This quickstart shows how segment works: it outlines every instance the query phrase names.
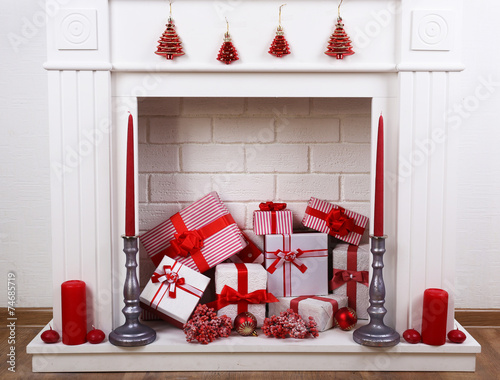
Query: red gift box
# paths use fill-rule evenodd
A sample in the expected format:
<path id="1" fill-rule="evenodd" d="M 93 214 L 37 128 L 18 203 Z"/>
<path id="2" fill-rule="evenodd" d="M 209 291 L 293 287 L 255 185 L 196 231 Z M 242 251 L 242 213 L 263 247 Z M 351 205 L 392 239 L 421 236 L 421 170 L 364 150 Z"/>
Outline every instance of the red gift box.
<path id="1" fill-rule="evenodd" d="M 326 233 L 350 244 L 359 245 L 361 239 L 366 227 L 368 221 L 368 217 L 359 214 L 336 205 L 311 197 L 306 210 L 302 223 L 305 226 L 321 232 Z"/>
<path id="2" fill-rule="evenodd" d="M 293 215 L 291 210 L 286 210 L 286 203 L 263 202 L 259 206 L 260 210 L 256 210 L 253 215 L 254 233 L 257 235 L 280 234 L 288 235 L 293 233 Z"/>
<path id="3" fill-rule="evenodd" d="M 140 240 L 142 245 L 155 265 L 159 264 L 164 256 L 168 256 L 189 267 L 202 273 L 236 253 L 242 250 L 247 244 L 234 220 L 216 192 L 212 192 L 201 199 L 179 212 L 141 236 Z"/>

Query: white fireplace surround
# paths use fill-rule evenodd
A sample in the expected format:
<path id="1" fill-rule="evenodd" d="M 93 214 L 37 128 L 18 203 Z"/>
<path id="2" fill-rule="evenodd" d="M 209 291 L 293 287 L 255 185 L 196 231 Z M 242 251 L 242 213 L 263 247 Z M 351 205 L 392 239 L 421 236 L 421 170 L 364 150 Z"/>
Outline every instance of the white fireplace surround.
<path id="1" fill-rule="evenodd" d="M 447 123 L 447 110 L 457 101 L 454 97 L 460 76 L 462 2 L 454 0 L 346 0 L 341 9 L 347 33 L 352 37 L 355 55 L 336 60 L 323 54 L 335 24 L 337 7 L 335 2 L 319 0 L 304 2 L 290 0 L 284 9 L 282 23 L 293 54 L 279 60 L 267 53 L 277 25 L 279 2 L 182 0 L 173 3 L 173 15 L 186 55 L 169 62 L 154 54 L 159 36 L 164 31 L 169 2 L 160 0 L 60 0 L 54 16 L 48 18 L 48 60 L 51 161 L 54 327 L 60 331 L 60 283 L 72 279 L 84 279 L 88 288 L 89 321 L 108 332 L 122 323 L 122 292 L 125 273 L 122 235 L 124 231 L 126 120 L 130 111 L 137 120 L 137 97 L 338 97 L 371 98 L 372 141 L 376 141 L 376 127 L 380 113 L 384 114 L 386 157 L 385 229 L 388 236 L 384 274 L 386 289 L 387 324 L 402 332 L 409 327 L 419 328 L 423 290 L 430 287 L 441 287 L 454 294 L 457 197 L 456 192 L 457 174 L 448 164 L 456 159 L 455 131 Z M 447 345 L 435 350 L 420 347 L 413 351 L 404 344 L 397 346 L 398 353 L 417 353 L 414 360 L 402 364 L 395 358 L 386 370 L 423 369 L 420 363 L 429 364 L 424 369 L 451 370 L 451 362 L 460 370 L 473 370 L 479 346 L 470 336 L 470 344 L 449 349 Z M 93 351 L 63 346 L 60 352 L 72 354 L 49 360 L 52 365 L 35 365 L 36 356 L 48 357 L 49 351 L 34 341 L 28 349 L 34 356 L 34 370 L 87 370 L 77 354 L 91 355 Z M 224 17 L 229 18 L 230 32 L 241 59 L 229 66 L 215 60 L 226 27 Z M 354 347 L 346 349 L 349 364 L 345 369 L 382 369 L 376 365 L 356 364 L 355 354 L 379 354 L 352 343 Z M 112 346 L 97 350 L 111 354 L 120 351 Z M 120 368 L 108 361 L 101 370 Z M 323 352 L 335 352 L 327 343 Z M 333 363 L 325 369 L 342 369 Z M 157 352 L 152 344 L 145 352 Z M 372 169 L 375 151 L 372 143 Z M 311 350 L 322 351 L 316 345 Z M 140 370 L 140 365 L 128 370 Z"/>

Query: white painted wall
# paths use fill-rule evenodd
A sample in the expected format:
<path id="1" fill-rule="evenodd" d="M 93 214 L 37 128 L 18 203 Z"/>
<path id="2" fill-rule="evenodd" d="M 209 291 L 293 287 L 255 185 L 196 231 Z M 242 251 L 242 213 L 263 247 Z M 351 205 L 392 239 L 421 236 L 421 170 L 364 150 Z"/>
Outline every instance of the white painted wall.
<path id="1" fill-rule="evenodd" d="M 41 67 L 45 59 L 46 42 L 42 14 L 43 1 L 3 2 L 0 13 L 0 112 L 3 137 L 0 141 L 0 273 L 6 284 L 7 272 L 12 271 L 17 274 L 17 299 L 19 307 L 51 306 L 52 283 L 51 278 L 49 159 L 46 74 Z M 458 185 L 460 206 L 457 235 L 460 240 L 457 255 L 456 306 L 462 308 L 500 308 L 500 279 L 497 274 L 500 267 L 500 235 L 497 227 L 500 223 L 500 148 L 500 129 L 497 124 L 500 119 L 500 51 L 495 45 L 500 29 L 495 16 L 500 10 L 500 4 L 479 0 L 465 12 L 467 31 L 463 32 L 466 70 L 461 75 L 463 85 L 461 91 L 463 102 L 449 111 L 453 124 L 461 130 L 460 160 L 457 164 L 461 173 Z M 0 295 L 0 308 L 7 304 L 7 294 L 4 290 Z"/>

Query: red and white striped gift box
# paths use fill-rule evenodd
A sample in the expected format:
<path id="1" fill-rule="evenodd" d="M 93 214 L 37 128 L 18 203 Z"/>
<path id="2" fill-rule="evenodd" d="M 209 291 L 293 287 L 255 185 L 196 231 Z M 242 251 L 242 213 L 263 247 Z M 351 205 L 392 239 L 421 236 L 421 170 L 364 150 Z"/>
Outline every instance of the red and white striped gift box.
<path id="1" fill-rule="evenodd" d="M 159 263 L 165 255 L 170 257 L 192 269 L 202 273 L 245 248 L 247 244 L 234 220 L 216 192 L 211 192 L 202 198 L 144 234 L 140 238 L 140 242 L 155 265 Z M 194 247 L 189 247 L 189 243 L 192 243 L 192 239 L 198 239 Z M 178 246 L 185 250 L 179 253 Z"/>
<path id="2" fill-rule="evenodd" d="M 284 234 L 288 235 L 293 233 L 293 216 L 291 210 L 271 211 L 265 211 L 255 210 L 253 216 L 253 223 L 254 233 L 257 235 L 280 234 Z"/>
<path id="3" fill-rule="evenodd" d="M 312 197 L 310 198 L 302 223 L 305 226 L 321 232 L 329 234 L 338 239 L 354 245 L 359 245 L 361 239 L 366 227 L 368 221 L 368 217 L 343 208 L 337 205 Z"/>

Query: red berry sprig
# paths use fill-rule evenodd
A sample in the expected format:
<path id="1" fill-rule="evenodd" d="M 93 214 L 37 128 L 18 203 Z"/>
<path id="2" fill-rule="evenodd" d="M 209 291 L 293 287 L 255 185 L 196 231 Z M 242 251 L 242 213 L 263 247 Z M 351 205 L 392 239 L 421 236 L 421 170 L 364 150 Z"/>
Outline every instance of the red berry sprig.
<path id="1" fill-rule="evenodd" d="M 213 308 L 209 308 L 204 304 L 198 305 L 193 314 L 186 324 L 183 327 L 186 337 L 187 342 L 193 343 L 198 342 L 202 344 L 207 344 L 213 341 L 219 337 L 227 337 L 230 335 L 232 327 L 232 320 L 225 315 L 218 317 Z"/>
<path id="2" fill-rule="evenodd" d="M 319 336 L 317 325 L 313 317 L 310 316 L 308 322 L 304 321 L 302 317 L 291 309 L 286 310 L 288 311 L 281 312 L 279 316 L 274 315 L 268 318 L 265 318 L 262 330 L 266 336 L 282 339 L 286 338 L 288 336 L 298 339 L 303 339 L 311 336 L 314 338 Z"/>

